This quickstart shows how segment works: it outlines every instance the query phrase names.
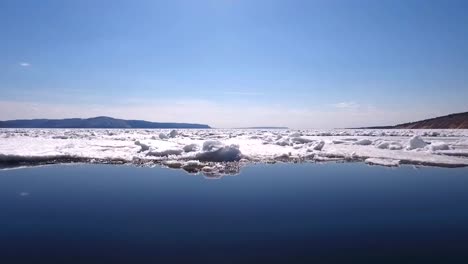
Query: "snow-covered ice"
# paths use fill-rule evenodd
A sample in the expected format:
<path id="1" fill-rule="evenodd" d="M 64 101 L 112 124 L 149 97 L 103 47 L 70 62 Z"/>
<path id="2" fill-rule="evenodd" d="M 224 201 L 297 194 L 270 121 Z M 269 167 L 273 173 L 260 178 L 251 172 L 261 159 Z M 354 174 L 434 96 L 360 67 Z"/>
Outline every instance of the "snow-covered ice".
<path id="1" fill-rule="evenodd" d="M 71 162 L 116 163 L 123 163 L 143 165 L 160 165 L 172 168 L 180 168 L 192 172 L 199 172 L 211 176 L 236 173 L 243 164 L 255 163 L 333 161 L 337 160 L 360 161 L 373 165 L 396 166 L 407 164 L 450 167 L 468 166 L 468 130 L 373 130 L 369 129 L 319 130 L 271 130 L 229 129 L 177 130 L 137 129 L 0 129 L 0 167 L 5 167 Z"/>

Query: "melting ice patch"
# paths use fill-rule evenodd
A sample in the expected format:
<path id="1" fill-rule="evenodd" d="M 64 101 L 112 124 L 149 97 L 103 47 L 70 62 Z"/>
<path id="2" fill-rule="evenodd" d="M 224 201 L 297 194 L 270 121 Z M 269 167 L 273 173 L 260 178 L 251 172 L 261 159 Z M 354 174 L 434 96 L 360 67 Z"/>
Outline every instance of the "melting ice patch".
<path id="1" fill-rule="evenodd" d="M 68 162 L 123 163 L 146 165 L 160 165 L 212 176 L 236 173 L 242 165 L 250 163 L 298 162 L 340 160 L 365 162 L 372 165 L 395 166 L 402 164 L 412 164 L 449 167 L 468 166 L 468 130 L 311 130 L 244 130 L 240 129 L 224 130 L 211 129 L 199 130 L 107 129 L 0 129 L 0 167 L 5 167 Z"/>

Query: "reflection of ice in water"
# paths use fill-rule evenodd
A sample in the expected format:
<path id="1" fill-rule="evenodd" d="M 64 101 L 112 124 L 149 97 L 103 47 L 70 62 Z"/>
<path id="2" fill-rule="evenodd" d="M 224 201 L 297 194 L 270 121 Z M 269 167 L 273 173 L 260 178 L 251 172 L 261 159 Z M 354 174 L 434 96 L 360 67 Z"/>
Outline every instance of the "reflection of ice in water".
<path id="1" fill-rule="evenodd" d="M 23 197 L 28 196 L 29 196 L 29 193 L 27 192 L 20 192 L 19 195 Z"/>

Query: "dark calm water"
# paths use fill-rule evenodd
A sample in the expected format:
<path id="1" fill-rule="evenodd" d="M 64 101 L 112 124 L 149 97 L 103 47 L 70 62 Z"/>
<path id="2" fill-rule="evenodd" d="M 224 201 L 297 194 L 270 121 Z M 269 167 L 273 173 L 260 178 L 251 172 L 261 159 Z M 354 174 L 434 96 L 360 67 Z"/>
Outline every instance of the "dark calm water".
<path id="1" fill-rule="evenodd" d="M 293 164 L 261 165 L 246 167 L 239 176 L 228 176 L 218 180 L 209 180 L 177 170 L 109 165 L 62 165 L 4 171 L 0 171 L 0 263 L 245 263 L 396 263 L 468 263 L 468 169 L 419 168 L 405 167 L 394 169 L 349 163 L 345 164 Z"/>

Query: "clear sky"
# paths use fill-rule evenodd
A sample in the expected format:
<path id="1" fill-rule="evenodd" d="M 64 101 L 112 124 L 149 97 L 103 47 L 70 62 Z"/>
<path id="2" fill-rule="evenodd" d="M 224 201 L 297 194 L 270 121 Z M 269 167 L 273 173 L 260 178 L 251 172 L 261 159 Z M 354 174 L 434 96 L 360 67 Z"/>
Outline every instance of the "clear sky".
<path id="1" fill-rule="evenodd" d="M 297 1 L 293 0 L 169 0 L 165 1 L 71 0 L 42 1 L 0 0 L 0 119 L 83 117 L 106 115 L 120 118 L 165 121 L 206 123 L 216 127 L 262 126 L 288 126 L 294 128 L 325 128 L 392 124 L 468 110 L 468 1 L 360 0 Z"/>

